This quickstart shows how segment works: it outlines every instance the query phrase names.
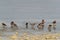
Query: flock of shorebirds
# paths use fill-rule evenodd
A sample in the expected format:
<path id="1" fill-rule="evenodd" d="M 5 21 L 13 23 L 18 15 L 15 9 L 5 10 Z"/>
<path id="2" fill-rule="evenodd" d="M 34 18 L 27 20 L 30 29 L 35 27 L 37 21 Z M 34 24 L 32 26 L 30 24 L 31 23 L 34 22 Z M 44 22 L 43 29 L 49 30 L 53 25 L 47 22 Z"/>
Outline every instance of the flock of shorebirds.
<path id="1" fill-rule="evenodd" d="M 49 32 L 51 32 L 52 27 L 55 32 L 56 28 L 56 20 L 55 20 L 51 23 L 53 24 L 49 24 L 47 29 L 48 29 Z M 45 23 L 46 23 L 44 19 L 42 19 L 41 23 L 38 24 L 37 27 L 39 30 L 44 30 L 44 27 Z M 28 29 L 29 26 L 27 25 L 30 24 L 31 26 L 31 28 L 35 30 L 34 25 L 35 27 L 36 23 L 30 23 L 26 22 L 25 25 L 26 25 L 26 29 Z M 13 21 L 12 20 L 10 24 L 12 29 L 13 28 L 19 29 L 17 24 Z M 7 25 L 4 23 L 1 23 L 3 28 L 4 30 Z"/>
<path id="2" fill-rule="evenodd" d="M 56 28 L 56 20 L 55 20 L 50 24 L 49 24 L 47 29 L 48 29 L 49 32 L 51 32 L 52 28 L 55 32 Z M 42 20 L 37 26 L 38 29 L 40 30 L 44 30 L 45 24 L 46 23 L 44 19 L 42 19 Z M 33 27 L 31 28 L 35 30 L 34 25 L 35 27 L 36 23 L 31 23 L 29 24 Z M 26 27 L 28 30 L 28 22 L 26 22 Z"/>

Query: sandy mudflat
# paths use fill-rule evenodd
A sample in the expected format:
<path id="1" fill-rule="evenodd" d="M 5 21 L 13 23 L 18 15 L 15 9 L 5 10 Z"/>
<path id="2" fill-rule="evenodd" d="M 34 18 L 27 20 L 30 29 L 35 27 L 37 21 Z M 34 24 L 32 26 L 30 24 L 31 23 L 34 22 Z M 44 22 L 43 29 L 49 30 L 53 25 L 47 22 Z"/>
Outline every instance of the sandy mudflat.
<path id="1" fill-rule="evenodd" d="M 11 36 L 10 37 L 11 40 L 60 40 L 60 33 L 58 33 L 52 34 L 52 33 L 40 34 L 41 35 L 37 34 L 34 35 L 30 34 L 30 35 L 26 33 L 24 33 L 20 36 L 19 37 L 17 31 L 16 34 L 15 34 Z"/>
<path id="2" fill-rule="evenodd" d="M 58 32 L 53 33 L 55 32 L 49 32 L 37 30 L 27 29 L 23 28 L 25 29 L 20 29 L 15 31 L 10 29 L 9 29 L 6 31 L 1 31 L 0 29 L 0 40 L 60 40 L 60 33 Z"/>

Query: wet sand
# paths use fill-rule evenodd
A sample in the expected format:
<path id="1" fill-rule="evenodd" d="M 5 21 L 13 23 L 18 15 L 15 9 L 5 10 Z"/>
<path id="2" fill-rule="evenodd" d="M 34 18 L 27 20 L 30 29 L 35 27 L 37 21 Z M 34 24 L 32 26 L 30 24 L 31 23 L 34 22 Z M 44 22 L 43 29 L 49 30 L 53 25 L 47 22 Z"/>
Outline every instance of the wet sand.
<path id="1" fill-rule="evenodd" d="M 36 34 L 34 35 L 26 33 L 22 33 L 22 35 L 18 35 L 20 34 L 17 32 L 11 35 L 7 35 L 1 36 L 0 34 L 0 40 L 60 40 L 60 33 L 53 33 L 55 34 L 50 33 L 40 34 Z"/>
<path id="2" fill-rule="evenodd" d="M 45 31 L 35 30 L 23 28 L 18 29 L 20 30 L 13 30 L 9 29 L 6 31 L 4 31 L 0 30 L 0 40 L 60 40 L 60 32 L 51 32 Z"/>

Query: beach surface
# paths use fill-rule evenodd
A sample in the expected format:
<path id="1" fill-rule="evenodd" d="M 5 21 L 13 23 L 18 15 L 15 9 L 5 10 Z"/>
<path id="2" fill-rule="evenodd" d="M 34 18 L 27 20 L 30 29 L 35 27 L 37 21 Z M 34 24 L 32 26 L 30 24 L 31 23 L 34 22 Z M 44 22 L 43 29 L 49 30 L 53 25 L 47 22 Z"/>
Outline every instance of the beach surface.
<path id="1" fill-rule="evenodd" d="M 0 30 L 0 40 L 60 40 L 60 32 L 53 32 L 43 31 L 30 29 L 22 28 L 18 29 L 20 30 L 15 30 L 7 29 L 6 31 Z"/>

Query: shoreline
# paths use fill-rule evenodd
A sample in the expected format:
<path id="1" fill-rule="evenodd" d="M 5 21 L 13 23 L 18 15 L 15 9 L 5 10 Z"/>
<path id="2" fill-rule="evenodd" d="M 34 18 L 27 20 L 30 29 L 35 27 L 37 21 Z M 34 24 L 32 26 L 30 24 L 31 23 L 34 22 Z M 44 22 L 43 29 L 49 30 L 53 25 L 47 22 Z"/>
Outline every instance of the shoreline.
<path id="1" fill-rule="evenodd" d="M 34 34 L 30 34 L 26 32 L 25 32 L 20 35 L 18 34 L 20 33 L 16 32 L 10 35 L 5 35 L 1 36 L 0 34 L 0 39 L 3 39 L 4 40 L 4 38 L 8 39 L 11 40 L 9 39 L 14 40 L 14 39 L 17 40 L 59 40 L 60 38 L 60 33 L 49 33 L 51 32 L 40 34 L 36 34 L 32 35 Z"/>

